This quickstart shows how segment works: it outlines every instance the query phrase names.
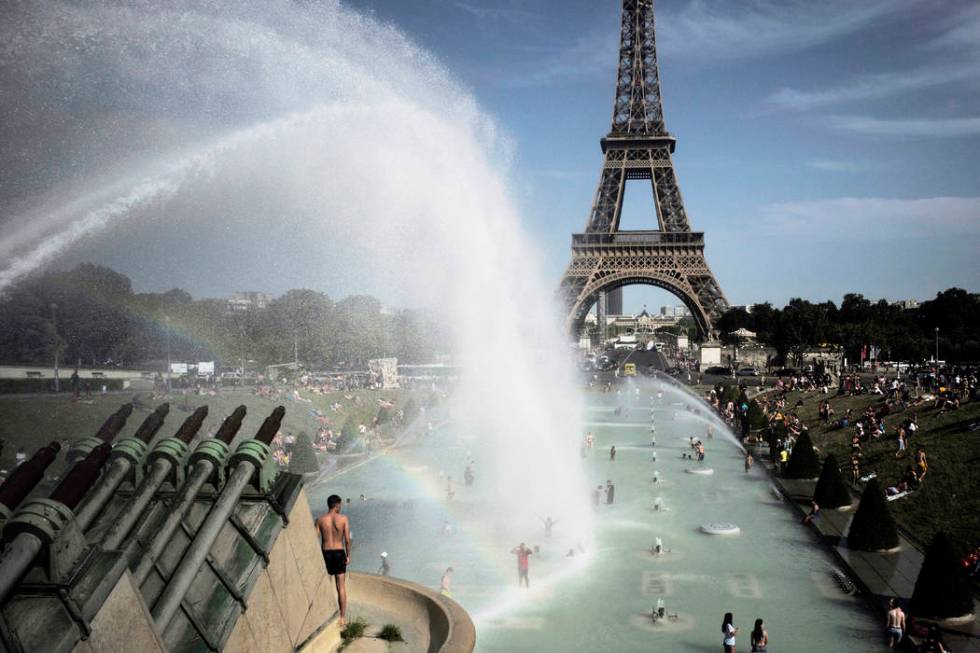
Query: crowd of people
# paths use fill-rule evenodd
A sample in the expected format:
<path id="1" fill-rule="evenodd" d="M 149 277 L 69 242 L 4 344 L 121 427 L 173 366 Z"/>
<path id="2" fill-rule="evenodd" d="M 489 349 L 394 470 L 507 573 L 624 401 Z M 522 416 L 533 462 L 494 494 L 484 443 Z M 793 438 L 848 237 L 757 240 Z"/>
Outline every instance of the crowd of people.
<path id="1" fill-rule="evenodd" d="M 878 475 L 874 472 L 866 472 L 862 469 L 867 447 L 872 443 L 894 438 L 896 459 L 908 458 L 909 463 L 897 479 L 884 484 L 886 497 L 890 500 L 900 499 L 920 489 L 930 469 L 926 446 L 916 441 L 922 420 L 960 409 L 963 403 L 977 400 L 978 374 L 976 367 L 932 367 L 910 370 L 903 376 L 873 376 L 869 379 L 854 372 L 840 376 L 836 397 L 871 396 L 880 398 L 858 413 L 849 407 L 840 414 L 835 413 L 832 401 L 832 378 L 813 372 L 802 378 L 791 378 L 787 381 L 777 380 L 770 391 L 759 395 L 755 399 L 765 419 L 764 433 L 769 432 L 770 456 L 778 470 L 784 469 L 792 454 L 793 445 L 808 428 L 796 411 L 805 403 L 799 398 L 791 408 L 789 392 L 820 394 L 817 417 L 828 432 L 843 431 L 850 446 L 849 477 L 855 487 Z M 907 629 L 920 643 L 904 650 L 948 653 L 940 630 L 936 626 L 906 625 L 905 614 L 893 599 L 886 621 L 886 633 L 892 648 L 911 645 L 906 637 Z M 748 434 L 749 402 L 742 387 L 736 400 L 724 387 L 718 386 L 707 393 L 706 400 L 736 433 Z M 980 576 L 980 544 L 960 561 L 963 570 L 971 579 Z M 725 650 L 732 650 L 738 630 L 731 625 L 730 614 L 723 625 Z M 803 522 L 814 522 L 819 517 L 820 509 L 814 502 Z M 767 649 L 758 647 L 754 633 L 751 651 Z M 901 417 L 889 427 L 885 418 Z"/>

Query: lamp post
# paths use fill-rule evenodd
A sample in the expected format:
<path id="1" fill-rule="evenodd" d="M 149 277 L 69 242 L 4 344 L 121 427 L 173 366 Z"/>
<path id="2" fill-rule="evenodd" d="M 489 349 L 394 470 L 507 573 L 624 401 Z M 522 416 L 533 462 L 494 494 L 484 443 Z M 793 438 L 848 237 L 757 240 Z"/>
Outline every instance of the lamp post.
<path id="1" fill-rule="evenodd" d="M 59 363 L 59 341 L 57 327 L 57 304 L 52 302 L 51 306 L 53 327 L 54 329 L 54 377 L 55 393 L 60 392 Z"/>
<path id="2" fill-rule="evenodd" d="M 170 320 L 169 316 L 165 316 L 166 332 L 166 348 L 167 366 L 166 375 L 167 393 L 169 394 L 172 388 L 171 383 L 171 361 L 170 338 Z"/>
<path id="3" fill-rule="evenodd" d="M 241 356 L 241 360 L 240 387 L 244 387 L 245 369 L 246 360 L 245 355 L 245 329 L 243 325 L 240 328 Z"/>
<path id="4" fill-rule="evenodd" d="M 937 368 L 938 372 L 939 360 L 939 328 L 935 326 L 935 361 Z"/>

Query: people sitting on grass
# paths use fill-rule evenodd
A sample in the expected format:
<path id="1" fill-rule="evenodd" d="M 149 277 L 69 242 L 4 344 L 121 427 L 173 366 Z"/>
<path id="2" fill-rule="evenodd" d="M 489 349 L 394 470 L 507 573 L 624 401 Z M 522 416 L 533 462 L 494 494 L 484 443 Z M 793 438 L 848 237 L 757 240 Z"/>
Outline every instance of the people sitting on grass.
<path id="1" fill-rule="evenodd" d="M 966 574 L 969 578 L 975 578 L 980 577 L 980 543 L 973 550 L 962 559 L 961 564 Z"/>
<path id="2" fill-rule="evenodd" d="M 893 485 L 886 488 L 886 495 L 890 497 L 906 493 L 912 492 L 919 488 L 920 482 L 912 466 L 909 466 L 897 482 Z"/>
<path id="3" fill-rule="evenodd" d="M 948 391 L 937 395 L 934 406 L 934 408 L 938 409 L 938 415 L 942 415 L 949 411 L 959 410 L 961 404 L 960 397 Z"/>

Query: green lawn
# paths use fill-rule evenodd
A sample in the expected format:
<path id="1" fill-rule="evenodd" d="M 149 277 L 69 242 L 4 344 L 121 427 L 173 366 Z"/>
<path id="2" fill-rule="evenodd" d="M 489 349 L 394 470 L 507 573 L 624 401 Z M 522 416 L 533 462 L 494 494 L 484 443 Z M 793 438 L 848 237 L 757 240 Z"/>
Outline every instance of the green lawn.
<path id="1" fill-rule="evenodd" d="M 217 425 L 239 405 L 245 404 L 248 411 L 238 438 L 252 437 L 266 417 L 281 403 L 287 409 L 281 430 L 288 435 L 306 431 L 312 438 L 318 427 L 309 410 L 316 408 L 330 417 L 332 429 L 339 431 L 346 417 L 332 412 L 329 405 L 339 401 L 348 415 L 353 415 L 359 422 L 370 423 L 378 413 L 377 400 L 381 398 L 395 402 L 398 408 L 403 406 L 409 395 L 405 390 L 363 391 L 351 393 L 358 398 L 358 402 L 346 399 L 343 392 L 320 396 L 301 391 L 302 397 L 312 399 L 312 403 L 270 400 L 253 395 L 249 390 L 223 389 L 217 397 L 188 395 L 186 406 L 183 396 L 177 395 L 170 399 L 170 411 L 158 437 L 173 435 L 190 412 L 202 405 L 209 406 L 209 414 L 202 428 L 202 434 Z M 128 393 L 82 398 L 93 403 L 72 403 L 67 396 L 25 397 L 14 395 L 0 395 L 0 436 L 4 444 L 0 462 L 0 469 L 12 469 L 17 448 L 24 447 L 29 455 L 42 445 L 53 440 L 75 440 L 95 434 L 105 419 L 133 397 Z M 151 410 L 164 401 L 151 402 L 148 393 L 140 393 L 140 399 L 147 407 L 134 410 L 121 435 L 132 435 Z M 421 403 L 421 397 L 415 397 L 416 404 Z"/>
<path id="2" fill-rule="evenodd" d="M 909 463 L 915 447 L 920 445 L 925 448 L 929 463 L 929 469 L 921 488 L 910 496 L 888 503 L 898 523 L 924 546 L 938 530 L 946 531 L 954 541 L 957 551 L 962 553 L 980 542 L 980 430 L 970 432 L 967 425 L 980 421 L 980 403 L 964 403 L 959 410 L 941 415 L 929 405 L 911 408 L 905 412 L 893 413 L 885 418 L 886 434 L 881 440 L 863 443 L 862 473 L 877 472 L 882 487 L 895 483 Z M 832 452 L 844 467 L 845 475 L 850 454 L 850 438 L 854 431 L 853 427 L 835 430 L 818 419 L 818 404 L 825 396 L 817 393 L 791 393 L 786 400 L 788 411 L 801 398 L 805 405 L 794 410 L 809 427 L 814 444 L 822 457 Z M 871 405 L 880 406 L 885 402 L 880 396 L 837 397 L 829 395 L 837 419 L 850 407 L 854 416 L 859 416 Z M 910 450 L 903 459 L 895 459 L 897 447 L 895 437 L 897 425 L 908 416 L 909 411 L 917 413 L 920 429 L 908 444 Z"/>

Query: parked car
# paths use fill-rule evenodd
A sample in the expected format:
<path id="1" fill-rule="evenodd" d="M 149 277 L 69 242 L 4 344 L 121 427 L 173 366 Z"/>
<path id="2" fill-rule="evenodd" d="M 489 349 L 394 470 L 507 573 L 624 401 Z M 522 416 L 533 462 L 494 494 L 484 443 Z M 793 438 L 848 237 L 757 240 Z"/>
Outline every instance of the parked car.
<path id="1" fill-rule="evenodd" d="M 612 369 L 617 366 L 617 362 L 604 355 L 598 358 L 595 365 L 596 368 L 602 371 L 607 371 Z"/>
<path id="2" fill-rule="evenodd" d="M 744 367 L 739 369 L 737 373 L 738 376 L 748 376 L 746 377 L 758 376 L 757 370 L 753 367 Z"/>
<path id="3" fill-rule="evenodd" d="M 710 375 L 717 375 L 730 376 L 731 372 L 730 368 L 719 366 L 713 366 L 715 367 L 710 367 L 705 370 L 704 373 Z"/>

